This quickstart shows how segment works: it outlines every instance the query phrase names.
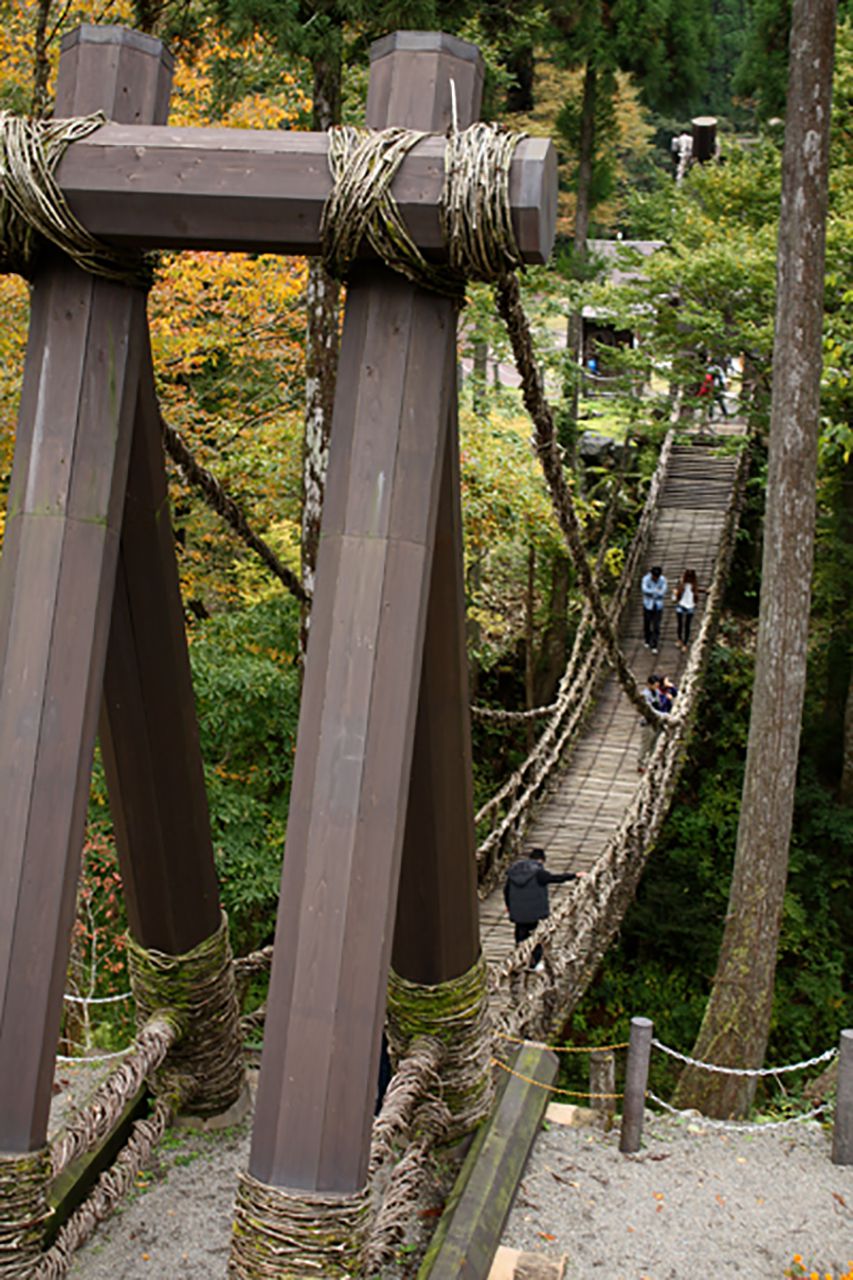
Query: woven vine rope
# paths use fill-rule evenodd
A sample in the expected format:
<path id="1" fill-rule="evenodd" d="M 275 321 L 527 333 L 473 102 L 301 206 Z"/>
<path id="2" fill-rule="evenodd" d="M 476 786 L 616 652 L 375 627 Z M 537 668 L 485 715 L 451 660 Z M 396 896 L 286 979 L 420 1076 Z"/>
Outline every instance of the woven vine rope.
<path id="1" fill-rule="evenodd" d="M 46 1192 L 50 1171 L 50 1154 L 45 1148 L 37 1152 L 18 1155 L 0 1156 L 0 1277 L 21 1280 L 28 1276 L 40 1256 L 45 1222 L 50 1215 L 46 1196 Z"/>
<path id="2" fill-rule="evenodd" d="M 379 1116 L 374 1120 L 368 1173 L 368 1185 L 374 1188 L 379 1184 L 384 1168 L 391 1166 L 391 1171 L 370 1227 L 366 1256 L 366 1273 L 372 1277 L 383 1264 L 394 1260 L 397 1248 L 410 1225 L 414 1211 L 430 1182 L 430 1164 L 435 1146 L 446 1140 L 452 1128 L 452 1117 L 442 1098 L 441 1068 L 445 1055 L 445 1047 L 434 1037 L 421 1037 L 410 1044 L 389 1085 Z"/>
<path id="3" fill-rule="evenodd" d="M 246 1172 L 239 1175 L 228 1275 L 236 1280 L 300 1280 L 313 1276 L 344 1279 L 361 1275 L 369 1221 L 370 1203 L 368 1188 L 349 1196 L 303 1191 L 294 1196 L 282 1189 L 261 1183 Z"/>
<path id="4" fill-rule="evenodd" d="M 160 1067 L 177 1038 L 177 1024 L 167 1017 L 158 1015 L 139 1032 L 132 1054 L 114 1070 L 97 1090 L 87 1105 L 58 1136 L 51 1146 L 52 1175 L 54 1179 L 76 1159 L 96 1146 L 116 1125 L 124 1109 L 140 1088 L 144 1080 Z"/>
<path id="5" fill-rule="evenodd" d="M 106 121 L 102 111 L 81 117 L 46 121 L 21 117 L 5 111 L 0 115 L 0 271 L 15 271 L 30 280 L 41 248 L 46 241 L 60 249 L 85 271 L 110 280 L 146 288 L 150 285 L 152 275 L 151 260 L 134 251 L 117 249 L 96 240 L 75 217 L 55 179 L 55 171 L 69 144 L 88 136 Z"/>
<path id="6" fill-rule="evenodd" d="M 524 135 L 507 132 L 494 125 L 476 124 L 463 131 L 452 131 L 446 143 L 444 163 L 445 175 L 440 214 L 449 260 L 447 267 L 429 263 L 409 235 L 390 187 L 405 157 L 427 134 L 414 130 L 394 128 L 377 131 L 338 125 L 329 130 L 329 165 L 335 183 L 323 212 L 321 227 L 323 258 L 330 273 L 343 278 L 364 239 L 389 268 L 433 291 L 458 299 L 464 298 L 466 279 L 495 280 L 522 263 L 513 227 L 509 199 L 509 177 L 513 154 Z"/>
<path id="7" fill-rule="evenodd" d="M 161 1091 L 154 1104 L 151 1117 L 135 1122 L 128 1140 L 113 1164 L 102 1173 L 92 1191 L 61 1228 L 54 1243 L 25 1275 L 27 1280 L 62 1280 L 69 1270 L 74 1252 L 90 1239 L 98 1226 L 107 1219 L 133 1187 L 140 1171 L 148 1165 L 154 1150 L 160 1142 L 179 1111 L 183 1109 L 195 1088 L 195 1081 L 186 1077 L 165 1074 L 160 1083 Z"/>
<path id="8" fill-rule="evenodd" d="M 167 1071 L 192 1078 L 198 1085 L 188 1105 L 192 1114 L 203 1117 L 221 1114 L 237 1101 L 243 1088 L 244 1074 L 239 1018 L 226 916 L 223 912 L 220 928 L 190 952 L 176 956 L 144 949 L 131 939 L 128 948 L 131 983 L 136 1001 L 138 1025 L 145 1025 L 158 1011 L 166 1010 L 179 1021 L 182 1036 L 166 1060 Z"/>
<path id="9" fill-rule="evenodd" d="M 436 985 L 422 985 L 408 981 L 392 971 L 389 975 L 387 1011 L 388 1036 L 392 1059 L 398 1061 L 404 1057 L 410 1044 L 421 1036 L 432 1037 L 444 1046 L 441 1070 L 443 1101 L 451 1115 L 450 1137 L 460 1136 L 471 1131 L 491 1110 L 494 1089 L 491 1068 L 491 1039 L 487 994 L 487 968 L 482 954 L 472 968 L 457 978 Z"/>

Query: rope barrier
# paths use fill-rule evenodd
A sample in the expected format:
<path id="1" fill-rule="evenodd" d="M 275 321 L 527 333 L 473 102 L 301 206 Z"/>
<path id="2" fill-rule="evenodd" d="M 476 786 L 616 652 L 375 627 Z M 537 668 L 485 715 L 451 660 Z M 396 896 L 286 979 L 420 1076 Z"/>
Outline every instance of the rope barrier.
<path id="1" fill-rule="evenodd" d="M 498 1058 L 492 1058 L 492 1064 L 498 1067 L 508 1074 L 528 1084 L 533 1085 L 547 1092 L 557 1094 L 596 1100 L 610 1100 L 624 1098 L 624 1093 L 594 1093 L 567 1089 L 547 1084 L 518 1072 Z"/>
<path id="2" fill-rule="evenodd" d="M 126 1057 L 134 1049 L 132 1044 L 123 1049 L 105 1054 L 95 1055 L 88 1054 L 84 1045 L 78 1045 L 82 1052 L 80 1056 L 69 1056 L 57 1053 L 56 1061 L 62 1063 L 88 1066 L 111 1061 Z"/>
<path id="3" fill-rule="evenodd" d="M 838 1054 L 838 1048 L 834 1047 L 810 1059 L 780 1067 L 738 1068 L 712 1064 L 698 1060 L 674 1050 L 653 1037 L 651 1043 L 653 1047 L 685 1064 L 713 1073 L 757 1078 L 774 1076 L 806 1069 L 833 1060 Z"/>
<path id="4" fill-rule="evenodd" d="M 102 1173 L 92 1192 L 61 1228 L 54 1245 L 44 1254 L 27 1274 L 30 1280 L 60 1280 L 67 1274 L 74 1252 L 91 1237 L 98 1225 L 107 1219 L 134 1185 L 138 1175 L 150 1160 L 153 1152 L 177 1114 L 191 1098 L 196 1086 L 195 1082 L 185 1077 L 175 1076 L 161 1082 L 162 1092 L 158 1095 L 150 1118 L 137 1121 L 132 1128 L 130 1138 L 112 1165 Z"/>
<path id="5" fill-rule="evenodd" d="M 816 1118 L 825 1110 L 826 1104 L 822 1103 L 811 1111 L 798 1116 L 779 1121 L 769 1121 L 761 1123 L 722 1121 L 699 1115 L 694 1111 L 682 1111 L 672 1106 L 649 1090 L 645 1096 L 666 1112 L 684 1121 L 715 1129 L 741 1133 L 755 1133 L 784 1128 Z"/>
<path id="6" fill-rule="evenodd" d="M 568 1054 L 577 1053 L 593 1053 L 619 1050 L 629 1048 L 629 1042 L 627 1041 L 604 1045 L 576 1046 L 554 1045 L 532 1039 L 514 1036 L 498 1031 L 495 1036 L 500 1039 L 518 1045 L 527 1045 L 538 1048 L 545 1048 L 557 1054 L 564 1053 Z"/>
<path id="7" fill-rule="evenodd" d="M 100 997 L 83 997 L 66 992 L 63 996 L 65 1001 L 86 1006 L 93 1005 L 99 1005 L 113 1003 L 131 998 L 133 993 L 129 990 L 115 995 Z"/>

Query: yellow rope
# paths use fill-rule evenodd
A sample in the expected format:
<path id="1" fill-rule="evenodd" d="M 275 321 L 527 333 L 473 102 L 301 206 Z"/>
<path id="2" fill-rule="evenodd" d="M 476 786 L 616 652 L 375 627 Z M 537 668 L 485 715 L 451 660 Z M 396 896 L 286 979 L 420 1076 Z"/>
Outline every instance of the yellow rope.
<path id="1" fill-rule="evenodd" d="M 542 1082 L 518 1072 L 499 1059 L 493 1057 L 492 1064 L 499 1067 L 507 1073 L 526 1083 L 533 1085 L 551 1093 L 590 1099 L 619 1099 L 625 1096 L 621 1093 L 592 1093 L 575 1090 L 569 1090 L 546 1084 Z"/>
<path id="2" fill-rule="evenodd" d="M 622 1042 L 606 1045 L 584 1046 L 561 1046 L 549 1045 L 542 1042 L 515 1037 L 498 1031 L 498 1037 L 510 1043 L 521 1045 L 531 1045 L 538 1048 L 546 1048 L 555 1053 L 592 1053 L 623 1049 L 629 1047 L 629 1042 Z"/>

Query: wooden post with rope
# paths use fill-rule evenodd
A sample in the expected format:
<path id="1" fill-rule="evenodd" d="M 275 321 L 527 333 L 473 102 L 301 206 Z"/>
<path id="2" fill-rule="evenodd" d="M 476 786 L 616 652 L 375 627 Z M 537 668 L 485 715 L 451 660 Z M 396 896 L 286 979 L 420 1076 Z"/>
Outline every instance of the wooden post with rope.
<path id="1" fill-rule="evenodd" d="M 448 984 L 479 963 L 464 633 L 455 374 L 457 300 L 406 278 L 362 256 L 350 272 L 330 471 L 298 741 L 270 1003 L 249 1172 L 269 1189 L 342 1201 L 363 1187 L 392 939 L 397 972 L 415 985 Z M 11 1155 L 43 1148 L 98 708 L 103 690 L 101 726 L 132 928 L 144 960 L 180 959 L 219 926 L 219 908 L 165 490 L 144 300 L 137 274 L 100 280 L 48 247 L 39 260 L 0 584 L 0 806 L 6 826 L 0 869 L 0 1150 Z M 164 128 L 170 61 L 157 40 L 118 28 L 91 27 L 65 40 L 58 99 L 69 114 L 104 106 L 115 119 L 70 143 L 55 171 L 54 206 L 78 219 L 61 248 L 93 269 L 74 236 L 97 236 L 108 254 L 162 247 L 319 253 L 331 183 L 327 135 Z M 443 132 L 477 117 L 483 67 L 475 47 L 448 36 L 410 32 L 388 37 L 374 48 L 367 119 Z M 556 213 L 556 162 L 549 142 L 529 138 L 501 153 L 499 217 L 512 226 L 521 260 L 542 263 L 551 251 Z M 448 255 L 440 208 L 447 140 L 414 137 L 393 187 L 416 254 Z"/>
<path id="2" fill-rule="evenodd" d="M 853 1029 L 844 1029 L 840 1034 L 836 1105 L 833 1131 L 832 1162 L 841 1165 L 853 1165 Z"/>

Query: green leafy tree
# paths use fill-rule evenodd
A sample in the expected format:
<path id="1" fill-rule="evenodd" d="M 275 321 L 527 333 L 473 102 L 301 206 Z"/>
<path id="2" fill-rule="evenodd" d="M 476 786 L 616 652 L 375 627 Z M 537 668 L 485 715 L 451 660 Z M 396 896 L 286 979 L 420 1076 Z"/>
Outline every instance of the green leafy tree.
<path id="1" fill-rule="evenodd" d="M 577 157 L 575 215 L 573 233 L 573 274 L 583 277 L 592 202 L 609 189 L 613 122 L 612 106 L 618 70 L 634 75 L 647 105 L 660 109 L 687 109 L 702 85 L 705 73 L 704 42 L 708 30 L 709 0 L 658 0 L 654 5 L 635 0 L 583 0 L 578 4 L 560 0 L 549 0 L 546 6 L 550 38 L 557 56 L 566 66 L 583 68 L 581 102 L 563 109 L 561 126 L 572 133 Z M 582 323 L 580 311 L 573 310 L 568 321 L 567 346 L 570 373 L 564 394 L 561 436 L 572 460 L 578 410 L 579 381 L 576 372 L 581 359 Z"/>

